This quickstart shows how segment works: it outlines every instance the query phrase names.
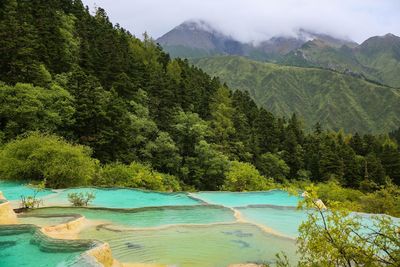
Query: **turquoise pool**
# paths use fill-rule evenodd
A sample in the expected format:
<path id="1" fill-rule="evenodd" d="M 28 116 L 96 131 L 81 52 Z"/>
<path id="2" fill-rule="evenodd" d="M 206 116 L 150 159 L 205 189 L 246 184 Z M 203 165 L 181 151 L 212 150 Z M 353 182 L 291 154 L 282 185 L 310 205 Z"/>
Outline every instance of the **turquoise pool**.
<path id="1" fill-rule="evenodd" d="M 21 225 L 12 227 L 6 226 L 0 226 L 0 266 L 9 267 L 34 266 L 37 267 L 71 266 L 80 262 L 80 255 L 92 246 L 91 242 L 75 241 L 62 241 L 52 240 L 39 234 L 34 227 L 27 225 Z"/>
<path id="2" fill-rule="evenodd" d="M 73 189 L 68 189 L 47 198 L 45 205 L 70 205 L 68 198 L 68 193 L 79 192 L 93 192 L 96 196 L 95 200 L 90 204 L 93 206 L 108 208 L 130 208 L 151 207 L 162 206 L 197 205 L 201 203 L 201 202 L 190 197 L 185 193 L 164 193 L 131 189 L 110 189 L 88 188 L 77 188 Z"/>
<path id="3" fill-rule="evenodd" d="M 275 259 L 275 254 L 281 251 L 285 251 L 292 261 L 296 260 L 295 252 L 296 248 L 295 241 L 274 236 L 261 231 L 258 227 L 250 224 L 237 223 L 226 225 L 190 226 L 176 226 L 154 230 L 145 230 L 117 231 L 104 228 L 95 227 L 84 230 L 80 235 L 83 238 L 95 238 L 109 243 L 113 252 L 114 257 L 121 262 L 146 263 L 159 263 L 172 266 L 187 267 L 224 267 L 230 264 L 239 263 L 255 262 L 260 263 L 273 263 Z"/>
<path id="4" fill-rule="evenodd" d="M 301 198 L 299 197 L 293 196 L 284 191 L 278 190 L 270 190 L 272 191 L 260 192 L 201 192 L 190 194 L 197 198 L 210 204 L 221 205 L 229 207 L 239 207 L 256 204 L 284 206 L 297 206 L 298 202 Z"/>
<path id="5" fill-rule="evenodd" d="M 282 234 L 288 236 L 293 237 L 297 237 L 298 233 L 298 228 L 302 222 L 307 219 L 307 213 L 303 211 L 296 210 L 295 208 L 290 208 L 275 206 L 277 207 L 247 207 L 238 209 L 244 219 L 248 221 L 263 225 L 269 227 Z"/>
<path id="6" fill-rule="evenodd" d="M 33 210 L 27 213 L 28 216 L 41 215 L 68 214 L 79 214 L 86 217 L 87 219 L 104 221 L 111 224 L 127 227 L 155 227 L 168 225 L 185 224 L 198 224 L 225 223 L 234 222 L 235 218 L 232 210 L 222 207 L 216 206 L 202 205 L 200 206 L 164 207 L 135 209 L 133 210 L 118 210 L 108 209 L 86 208 L 45 208 Z M 26 220 L 34 220 L 34 218 L 27 217 Z"/>
<path id="7" fill-rule="evenodd" d="M 219 205 L 229 207 L 241 207 L 254 204 L 261 205 L 292 206 L 296 206 L 301 197 L 293 196 L 284 191 L 278 190 L 273 190 L 265 192 L 209 192 L 187 193 L 182 192 L 176 193 L 166 193 L 133 189 L 128 189 L 118 188 L 112 189 L 90 188 L 76 188 L 72 189 L 61 190 L 58 192 L 48 190 L 38 193 L 41 198 L 45 197 L 45 206 L 58 206 L 56 205 L 66 206 L 70 205 L 68 198 L 68 193 L 91 192 L 95 193 L 96 198 L 91 204 L 91 206 L 110 208 L 133 208 L 148 207 L 171 206 L 186 206 L 204 204 L 208 204 Z M 25 185 L 11 182 L 0 181 L 0 189 L 8 200 L 19 200 L 21 195 L 32 195 L 34 191 Z"/>
<path id="8" fill-rule="evenodd" d="M 0 190 L 8 200 L 18 200 L 23 196 L 32 196 L 34 192 L 34 190 L 30 188 L 26 185 L 21 183 L 4 181 L 0 180 Z M 38 197 L 43 197 L 51 194 L 55 192 L 49 190 L 45 190 L 38 193 Z"/>
<path id="9" fill-rule="evenodd" d="M 75 219 L 77 218 L 74 216 L 56 216 L 52 217 L 48 216 L 42 216 L 35 214 L 31 216 L 27 216 L 19 214 L 18 217 L 18 223 L 25 224 L 32 224 L 41 227 L 51 226 L 66 223 Z"/>

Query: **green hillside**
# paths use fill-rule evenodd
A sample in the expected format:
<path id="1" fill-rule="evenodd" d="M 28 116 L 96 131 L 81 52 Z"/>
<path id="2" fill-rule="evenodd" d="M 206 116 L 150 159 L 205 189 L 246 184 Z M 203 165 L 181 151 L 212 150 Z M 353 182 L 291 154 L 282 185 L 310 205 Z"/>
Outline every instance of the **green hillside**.
<path id="1" fill-rule="evenodd" d="M 400 122 L 400 90 L 371 83 L 359 78 L 323 69 L 286 66 L 282 66 L 270 63 L 255 62 L 241 57 L 228 56 L 224 57 L 205 58 L 193 62 L 211 75 L 218 76 L 232 88 L 244 91 L 248 91 L 257 103 L 276 114 L 288 117 L 294 112 L 298 114 L 303 118 L 306 128 L 311 128 L 315 123 L 319 122 L 327 128 L 336 129 L 342 128 L 347 131 L 382 132 L 396 128 Z"/>
<path id="2" fill-rule="evenodd" d="M 339 47 L 333 47 L 323 42 L 317 40 L 309 41 L 300 48 L 291 52 L 284 57 L 280 62 L 287 65 L 302 66 L 316 66 L 336 70 L 340 72 L 349 73 L 356 75 L 363 76 L 367 78 L 396 88 L 400 87 L 400 38 L 391 34 L 386 34 L 388 35 L 371 37 L 360 45 L 354 48 L 350 48 L 346 46 Z"/>

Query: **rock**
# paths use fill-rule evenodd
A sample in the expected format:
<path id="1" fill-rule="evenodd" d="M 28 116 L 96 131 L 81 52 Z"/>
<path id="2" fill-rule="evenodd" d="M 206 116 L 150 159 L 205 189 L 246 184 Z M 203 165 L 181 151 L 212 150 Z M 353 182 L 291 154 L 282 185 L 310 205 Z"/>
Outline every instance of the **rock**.
<path id="1" fill-rule="evenodd" d="M 111 249 L 108 243 L 105 243 L 101 245 L 94 248 L 87 252 L 89 255 L 93 257 L 100 263 L 105 267 L 109 267 L 116 266 L 120 265 L 118 263 L 114 261 L 112 254 Z"/>
<path id="2" fill-rule="evenodd" d="M 304 191 L 301 196 L 304 198 L 305 198 L 309 196 L 308 192 Z"/>
<path id="3" fill-rule="evenodd" d="M 323 202 L 323 201 L 319 199 L 315 201 L 315 203 L 319 209 L 324 210 L 328 209 L 327 208 Z"/>
<path id="4" fill-rule="evenodd" d="M 6 202 L 0 203 L 0 225 L 3 224 L 17 224 L 18 222 L 17 216 L 13 210 L 9 202 L 7 200 Z"/>

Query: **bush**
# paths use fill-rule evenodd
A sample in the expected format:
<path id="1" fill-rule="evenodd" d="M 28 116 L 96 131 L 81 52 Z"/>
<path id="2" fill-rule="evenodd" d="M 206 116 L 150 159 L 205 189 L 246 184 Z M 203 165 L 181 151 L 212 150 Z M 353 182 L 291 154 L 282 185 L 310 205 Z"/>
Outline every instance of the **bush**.
<path id="1" fill-rule="evenodd" d="M 166 190 L 173 191 L 180 190 L 181 188 L 178 181 L 175 176 L 164 174 L 159 173 L 153 170 L 148 166 L 137 162 L 133 162 L 129 165 L 125 165 L 120 163 L 116 163 L 108 164 L 103 167 L 100 179 L 97 181 L 97 185 L 104 186 L 119 186 L 126 187 L 139 188 L 162 191 Z"/>
<path id="2" fill-rule="evenodd" d="M 334 180 L 331 180 L 326 183 L 322 183 L 318 184 L 318 195 L 321 199 L 321 200 L 325 202 L 330 201 L 336 201 L 340 202 L 344 205 L 348 206 L 349 205 L 354 205 L 351 203 L 358 202 L 360 198 L 360 197 L 364 195 L 363 193 L 358 190 L 347 188 L 343 188 L 338 182 Z M 357 207 L 353 207 L 353 209 L 355 208 Z"/>
<path id="3" fill-rule="evenodd" d="M 237 161 L 233 161 L 228 172 L 226 174 L 226 179 L 223 188 L 224 190 L 235 191 L 243 191 L 264 190 L 269 189 L 273 187 L 273 180 L 268 180 L 260 174 L 256 168 L 252 165 L 248 163 L 239 162 Z"/>
<path id="4" fill-rule="evenodd" d="M 400 189 L 397 187 L 392 185 L 361 197 L 360 202 L 363 211 L 371 213 L 388 214 L 396 217 L 400 217 Z"/>
<path id="5" fill-rule="evenodd" d="M 37 184 L 28 184 L 27 186 L 33 189 L 33 195 L 29 196 L 27 196 L 21 195 L 21 208 L 28 209 L 39 208 L 43 201 L 42 200 L 37 198 L 38 193 L 44 190 L 45 189 L 46 179 Z"/>
<path id="6" fill-rule="evenodd" d="M 26 180 L 41 181 L 46 179 L 46 186 L 54 188 L 62 188 L 75 186 L 86 185 L 94 175 L 96 168 L 96 161 L 90 157 L 91 151 L 89 148 L 79 145 L 73 145 L 58 137 L 53 135 L 40 134 L 35 132 L 21 138 L 19 138 L 6 144 L 0 152 L 0 178 L 10 180 Z"/>
<path id="7" fill-rule="evenodd" d="M 81 192 L 79 193 L 69 193 L 68 195 L 68 199 L 72 204 L 75 208 L 76 207 L 88 206 L 90 202 L 92 202 L 95 198 L 95 194 L 92 192 L 84 192 L 86 193 Z"/>

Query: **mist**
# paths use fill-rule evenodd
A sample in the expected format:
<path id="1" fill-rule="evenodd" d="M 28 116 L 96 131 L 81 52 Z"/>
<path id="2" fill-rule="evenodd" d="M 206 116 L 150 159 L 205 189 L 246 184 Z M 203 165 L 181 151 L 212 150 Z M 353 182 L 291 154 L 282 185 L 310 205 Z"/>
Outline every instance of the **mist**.
<path id="1" fill-rule="evenodd" d="M 145 32 L 154 38 L 158 38 L 184 21 L 194 19 L 201 19 L 210 23 L 218 30 L 243 42 L 256 42 L 268 39 L 273 36 L 293 36 L 301 28 L 319 33 L 325 33 L 337 37 L 354 40 L 359 43 L 372 36 L 390 33 L 400 36 L 400 0 L 336 0 L 332 1 L 314 0 L 281 0 L 277 1 L 259 0 L 135 0 L 131 1 L 125 0 L 83 0 L 84 4 L 89 6 L 92 11 L 97 7 L 101 7 L 105 9 L 113 23 L 117 23 L 139 37 Z"/>

